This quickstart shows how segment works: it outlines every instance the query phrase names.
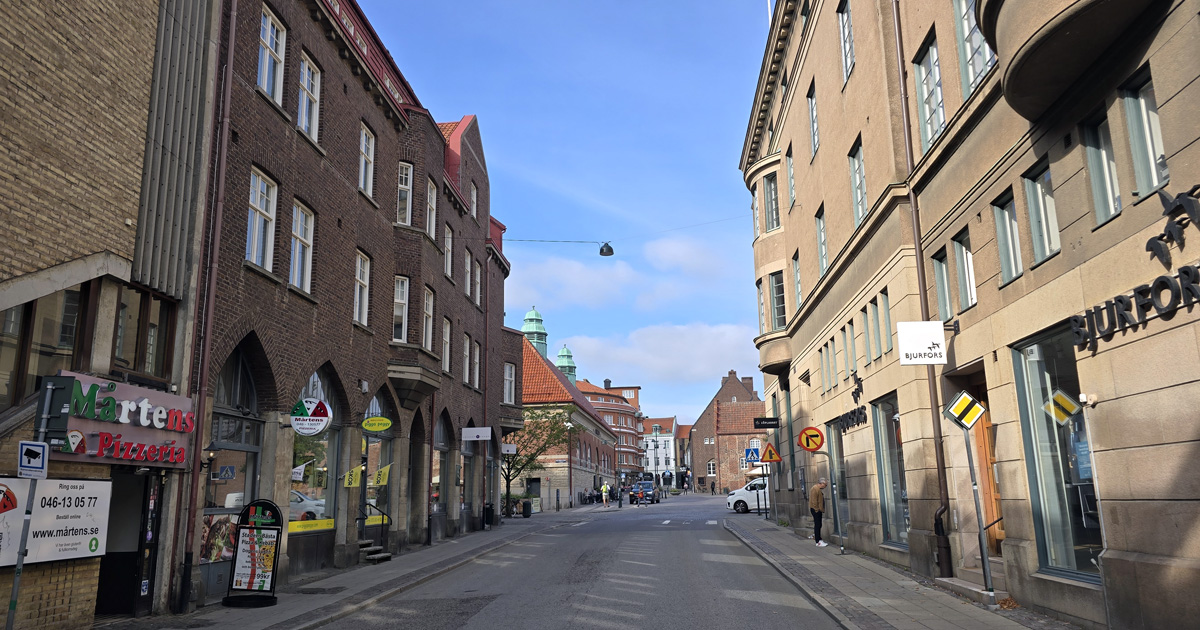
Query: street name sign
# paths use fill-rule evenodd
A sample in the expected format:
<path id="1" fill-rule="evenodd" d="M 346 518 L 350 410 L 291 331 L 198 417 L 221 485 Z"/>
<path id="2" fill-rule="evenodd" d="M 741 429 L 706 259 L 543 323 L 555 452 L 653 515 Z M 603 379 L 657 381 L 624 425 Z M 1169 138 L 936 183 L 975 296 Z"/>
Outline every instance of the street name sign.
<path id="1" fill-rule="evenodd" d="M 812 452 L 819 452 L 824 445 L 825 441 L 825 437 L 821 429 L 814 427 L 807 427 L 800 432 L 797 444 L 807 451 Z"/>
<path id="2" fill-rule="evenodd" d="M 943 415 L 955 422 L 965 429 L 970 429 L 986 410 L 981 403 L 964 391 L 959 394 L 943 411 Z"/>

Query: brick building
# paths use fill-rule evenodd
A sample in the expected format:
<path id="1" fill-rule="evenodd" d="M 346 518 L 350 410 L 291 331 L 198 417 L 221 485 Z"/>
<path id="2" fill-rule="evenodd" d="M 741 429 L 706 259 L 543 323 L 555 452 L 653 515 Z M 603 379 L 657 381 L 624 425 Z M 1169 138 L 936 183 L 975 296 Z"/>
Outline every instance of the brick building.
<path id="1" fill-rule="evenodd" d="M 236 471 L 232 477 L 209 475 L 205 480 L 193 544 L 197 600 L 222 594 L 231 564 L 217 542 L 244 503 L 262 497 L 291 507 L 279 565 L 283 578 L 327 567 L 343 567 L 360 562 L 360 541 L 371 541 L 381 555 L 481 528 L 485 504 L 496 500 L 500 434 L 520 427 L 520 335 L 502 327 L 503 284 L 510 267 L 502 252 L 503 225 L 493 218 L 479 122 L 474 116 L 439 124 L 415 95 L 355 2 L 348 0 L 242 3 L 222 22 L 221 59 L 231 74 L 220 86 L 230 103 L 220 122 L 211 261 L 216 269 L 206 296 L 211 334 L 197 359 L 205 402 L 206 467 Z M 328 424 L 307 435 L 291 419 L 303 399 L 322 402 L 329 412 Z M 361 425 L 366 418 L 385 418 L 368 431 Z"/>
<path id="2" fill-rule="evenodd" d="M 739 377 L 732 369 L 721 381 L 721 386 L 692 426 L 690 444 L 697 492 L 712 492 L 714 485 L 718 493 L 725 493 L 746 483 L 753 468 L 744 460 L 744 449 L 754 447 L 753 440 L 760 446 L 766 442 L 766 432 L 753 429 L 753 418 L 763 416 L 764 405 L 754 388 L 752 377 Z"/>
<path id="3" fill-rule="evenodd" d="M 1174 472 L 1185 467 L 1194 433 L 1158 427 L 1193 427 L 1200 273 L 1184 239 L 1194 228 L 1196 168 L 1200 128 L 1191 106 L 1200 68 L 1181 59 L 1197 59 L 1196 1 L 1031 3 L 979 0 L 909 3 L 777 1 L 773 14 L 740 163 L 749 193 L 760 319 L 759 348 L 765 395 L 783 422 L 773 441 L 792 443 L 807 426 L 824 430 L 832 463 L 802 453 L 778 468 L 789 479 L 829 475 L 838 487 L 831 493 L 846 546 L 928 575 L 982 585 L 981 554 L 989 556 L 996 586 L 1024 605 L 1088 627 L 1171 628 L 1194 616 L 1190 593 L 1200 577 L 1195 537 L 1197 487 Z M 946 323 L 946 363 L 932 368 L 903 365 L 896 323 L 924 320 Z M 989 409 L 968 437 L 938 412 L 962 391 Z M 783 488 L 772 503 L 795 524 L 806 512 L 803 492 Z M 976 518 L 970 479 L 978 478 L 983 514 Z"/>
<path id="4" fill-rule="evenodd" d="M 567 444 L 551 448 L 537 459 L 544 469 L 530 472 L 522 481 L 525 493 L 541 497 L 542 509 L 566 508 L 576 505 L 581 499 L 581 495 L 600 488 L 605 483 L 614 484 L 617 479 L 617 434 L 614 427 L 610 427 L 585 394 L 561 370 L 542 355 L 532 342 L 527 339 L 523 345 L 523 409 L 534 414 L 540 410 L 571 408 Z M 527 417 L 526 422 L 549 421 Z"/>
<path id="5" fill-rule="evenodd" d="M 640 386 L 613 387 L 610 379 L 606 379 L 602 388 L 585 379 L 576 382 L 576 386 L 581 391 L 616 437 L 615 454 L 615 469 L 617 481 L 623 481 L 644 470 L 642 463 L 644 450 L 641 446 L 639 437 L 640 433 L 639 425 L 642 419 L 638 398 L 640 394 Z"/>
<path id="6" fill-rule="evenodd" d="M 74 628 L 90 626 L 95 615 L 127 616 L 167 611 L 172 578 L 185 552 L 178 542 L 179 510 L 188 493 L 187 467 L 198 441 L 191 418 L 190 381 L 197 252 L 209 147 L 214 61 L 208 42 L 219 15 L 213 2 L 184 0 L 95 2 L 85 0 L 66 7 L 14 2 L 0 5 L 0 18 L 7 26 L 0 38 L 0 84 L 5 115 L 0 121 L 0 221 L 8 235 L 0 249 L 0 457 L 0 484 L 6 487 L 6 531 L 20 531 L 28 481 L 15 479 L 17 441 L 35 439 L 36 412 L 49 376 L 63 375 L 75 381 L 63 383 L 70 402 L 65 420 L 68 433 L 51 436 L 47 481 L 39 482 L 32 509 L 33 528 L 48 515 L 41 499 L 72 494 L 95 508 L 72 516 L 102 532 L 91 539 L 61 534 L 49 545 L 30 538 L 16 610 L 17 627 Z M 19 538 L 6 535 L 0 549 L 0 584 L 10 589 Z M 139 447 L 128 462 L 114 440 Z M 149 413 L 130 411 L 141 400 Z M 169 408 L 179 423 L 164 421 Z"/>

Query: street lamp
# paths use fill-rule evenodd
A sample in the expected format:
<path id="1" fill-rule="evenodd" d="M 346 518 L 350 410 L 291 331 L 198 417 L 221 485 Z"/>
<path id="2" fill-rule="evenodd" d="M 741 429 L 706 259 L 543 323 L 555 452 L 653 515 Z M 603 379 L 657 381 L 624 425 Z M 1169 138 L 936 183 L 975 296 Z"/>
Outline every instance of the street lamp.
<path id="1" fill-rule="evenodd" d="M 572 470 L 572 460 L 571 462 L 572 448 L 571 437 L 572 433 L 573 423 L 567 420 L 564 424 L 568 432 L 568 451 L 567 455 L 568 473 L 568 506 L 573 508 L 573 493 Z"/>

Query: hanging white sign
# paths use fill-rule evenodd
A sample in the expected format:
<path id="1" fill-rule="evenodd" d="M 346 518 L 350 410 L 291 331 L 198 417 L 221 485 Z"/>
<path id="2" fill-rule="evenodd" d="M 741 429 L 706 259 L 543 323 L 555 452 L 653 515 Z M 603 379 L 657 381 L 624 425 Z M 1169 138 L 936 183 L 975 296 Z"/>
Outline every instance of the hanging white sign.
<path id="1" fill-rule="evenodd" d="M 462 441 L 486 441 L 491 439 L 491 428 L 489 427 L 476 428 L 472 427 L 462 428 Z"/>
<path id="2" fill-rule="evenodd" d="M 323 400 L 312 398 L 305 398 L 296 403 L 291 412 L 291 426 L 297 434 L 304 436 L 311 436 L 321 433 L 330 425 L 331 415 L 328 404 Z"/>
<path id="3" fill-rule="evenodd" d="M 37 487 L 31 511 L 26 563 L 66 560 L 105 555 L 107 532 L 112 483 L 108 481 L 61 479 L 42 480 Z M 30 480 L 15 478 L 0 478 L 0 566 L 10 566 L 16 563 Z"/>
<path id="4" fill-rule="evenodd" d="M 897 322 L 899 360 L 901 365 L 945 365 L 947 361 L 944 323 L 940 321 L 920 321 L 916 322 Z"/>

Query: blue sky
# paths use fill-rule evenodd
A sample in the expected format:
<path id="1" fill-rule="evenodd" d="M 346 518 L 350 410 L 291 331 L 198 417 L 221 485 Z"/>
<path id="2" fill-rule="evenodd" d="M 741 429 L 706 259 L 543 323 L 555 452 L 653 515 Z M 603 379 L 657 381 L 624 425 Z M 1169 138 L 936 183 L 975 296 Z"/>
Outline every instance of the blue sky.
<path id="1" fill-rule="evenodd" d="M 610 241 L 617 255 L 599 258 L 597 245 L 505 242 L 504 250 L 514 269 L 506 284 L 506 324 L 519 329 L 524 315 L 534 304 L 544 317 L 552 356 L 565 344 L 573 351 L 579 378 L 642 386 L 642 411 L 651 416 L 677 416 L 684 424 L 694 421 L 731 368 L 762 383 L 752 339 L 757 331 L 749 197 L 737 168 L 767 31 L 767 4 L 761 1 L 581 2 L 407 2 L 360 0 L 361 6 L 426 108 L 442 123 L 471 113 L 478 117 L 489 171 L 492 215 L 509 227 L 505 238 Z"/>

